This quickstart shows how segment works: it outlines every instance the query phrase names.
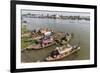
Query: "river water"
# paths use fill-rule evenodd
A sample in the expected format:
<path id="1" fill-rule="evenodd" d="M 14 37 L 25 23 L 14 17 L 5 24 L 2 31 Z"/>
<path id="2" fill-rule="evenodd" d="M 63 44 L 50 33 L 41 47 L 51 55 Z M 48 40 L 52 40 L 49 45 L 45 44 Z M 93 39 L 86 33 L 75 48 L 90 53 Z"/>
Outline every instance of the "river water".
<path id="1" fill-rule="evenodd" d="M 24 18 L 25 21 L 27 21 L 27 28 L 28 30 L 32 30 L 36 29 L 38 30 L 39 28 L 43 28 L 47 27 L 52 29 L 56 31 L 69 32 L 75 33 L 74 34 L 74 36 L 70 43 L 70 44 L 74 45 L 72 44 L 76 44 L 80 42 L 80 45 L 81 49 L 77 52 L 61 60 L 86 60 L 90 58 L 90 21 L 82 20 L 72 20 L 58 19 L 42 18 Z M 24 62 L 35 62 L 39 60 L 41 61 L 48 56 L 49 53 L 54 49 L 55 49 L 56 45 L 52 45 L 54 46 L 50 46 L 50 47 L 39 50 L 37 50 L 25 51 L 21 53 L 21 61 Z"/>

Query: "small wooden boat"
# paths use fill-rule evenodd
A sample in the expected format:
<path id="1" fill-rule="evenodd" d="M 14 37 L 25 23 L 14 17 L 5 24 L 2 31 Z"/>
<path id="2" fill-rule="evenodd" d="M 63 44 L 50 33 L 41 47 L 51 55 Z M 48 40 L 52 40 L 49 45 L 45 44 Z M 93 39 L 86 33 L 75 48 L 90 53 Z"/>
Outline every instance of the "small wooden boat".
<path id="1" fill-rule="evenodd" d="M 43 47 L 42 48 L 40 44 L 33 46 L 35 45 L 31 45 L 25 49 L 28 50 L 33 50 L 31 49 L 36 50 L 37 50 L 45 48 L 55 44 L 55 42 L 51 43 L 47 45 L 46 45 Z"/>
<path id="2" fill-rule="evenodd" d="M 32 35 L 32 37 L 33 40 L 38 40 L 44 37 L 44 35 L 43 34 L 39 35 L 41 34 L 36 34 Z M 55 34 L 58 34 L 58 32 L 55 32 L 52 36 L 54 37 Z"/>
<path id="3" fill-rule="evenodd" d="M 56 33 L 54 36 L 54 38 L 57 44 L 63 45 L 69 43 L 73 37 L 73 33 L 66 33 L 68 34 L 62 33 Z M 58 36 L 59 36 L 59 37 L 58 38 Z"/>
<path id="4" fill-rule="evenodd" d="M 49 33 L 52 34 L 53 32 L 53 30 L 46 30 L 47 28 L 43 29 L 39 29 L 37 33 L 36 31 L 35 33 L 31 35 L 33 40 L 38 40 L 44 37 L 44 34 L 46 37 L 47 34 L 45 33 Z"/>
<path id="5" fill-rule="evenodd" d="M 72 54 L 80 49 L 79 45 L 78 47 L 75 47 L 65 48 L 65 50 L 61 51 L 63 53 L 61 53 L 55 57 L 51 57 L 51 55 L 50 55 L 44 60 L 49 61 L 53 61 L 60 60 Z"/>
<path id="6" fill-rule="evenodd" d="M 26 48 L 26 50 L 32 50 L 32 49 L 36 50 L 45 48 L 55 44 L 55 41 L 54 40 L 50 40 L 48 43 L 41 46 L 41 43 L 40 43 L 36 45 L 31 45 Z"/>

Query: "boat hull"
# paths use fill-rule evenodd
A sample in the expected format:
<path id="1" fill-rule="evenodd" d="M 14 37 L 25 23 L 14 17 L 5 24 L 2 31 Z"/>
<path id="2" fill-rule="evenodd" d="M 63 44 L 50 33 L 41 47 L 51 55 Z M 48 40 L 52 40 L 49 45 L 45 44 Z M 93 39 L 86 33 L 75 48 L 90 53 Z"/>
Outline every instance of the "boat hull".
<path id="1" fill-rule="evenodd" d="M 81 49 L 80 48 L 79 46 L 78 48 L 72 51 L 71 52 L 64 55 L 65 54 L 59 55 L 57 56 L 59 57 L 54 58 L 50 57 L 50 56 L 45 59 L 45 61 L 53 61 L 60 60 L 76 52 Z"/>
<path id="2" fill-rule="evenodd" d="M 51 46 L 55 44 L 55 42 L 53 42 L 49 44 L 43 47 L 42 48 L 40 44 L 35 45 L 31 45 L 25 49 L 28 50 L 38 50 Z"/>

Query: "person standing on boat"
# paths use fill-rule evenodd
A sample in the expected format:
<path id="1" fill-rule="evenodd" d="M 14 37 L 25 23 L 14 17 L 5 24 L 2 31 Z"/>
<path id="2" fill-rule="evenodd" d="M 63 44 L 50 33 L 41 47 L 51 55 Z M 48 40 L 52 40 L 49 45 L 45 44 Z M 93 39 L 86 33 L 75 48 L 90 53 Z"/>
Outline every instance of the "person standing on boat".
<path id="1" fill-rule="evenodd" d="M 71 34 L 67 33 L 66 36 L 67 41 L 71 41 L 70 40 L 72 37 L 72 32 Z"/>
<path id="2" fill-rule="evenodd" d="M 64 35 L 61 39 L 61 43 L 63 46 L 63 42 L 67 42 L 68 41 L 67 36 L 68 33 Z"/>
<path id="3" fill-rule="evenodd" d="M 41 38 L 40 42 L 40 46 L 43 47 L 43 39 Z"/>
<path id="4" fill-rule="evenodd" d="M 44 33 L 43 36 L 40 40 L 40 44 L 42 48 L 44 45 L 43 41 L 45 37 Z"/>
<path id="5" fill-rule="evenodd" d="M 38 33 L 40 36 L 42 34 L 41 31 L 42 30 L 38 30 L 37 34 Z"/>

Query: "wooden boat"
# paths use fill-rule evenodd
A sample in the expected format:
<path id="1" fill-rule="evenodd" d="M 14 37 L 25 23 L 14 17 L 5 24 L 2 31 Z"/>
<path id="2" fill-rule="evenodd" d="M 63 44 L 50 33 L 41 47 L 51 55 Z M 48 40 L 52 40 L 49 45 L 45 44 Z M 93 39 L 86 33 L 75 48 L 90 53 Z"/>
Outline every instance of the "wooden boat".
<path id="1" fill-rule="evenodd" d="M 54 38 L 57 44 L 63 45 L 69 43 L 73 37 L 73 33 L 66 33 L 69 35 L 67 35 L 64 33 L 56 33 L 55 35 L 54 33 Z M 58 36 L 59 36 L 59 37 L 58 38 Z"/>
<path id="2" fill-rule="evenodd" d="M 62 53 L 58 55 L 54 58 L 49 55 L 45 60 L 48 61 L 54 61 L 62 59 L 72 54 L 80 49 L 79 45 L 78 47 L 74 48 L 75 47 L 70 48 L 66 48 L 65 52 Z"/>
<path id="3" fill-rule="evenodd" d="M 35 45 L 31 45 L 21 50 L 21 51 L 28 50 L 36 49 L 34 50 L 39 49 L 45 48 L 51 46 L 55 44 L 62 44 L 61 39 L 62 36 L 60 36 L 65 34 L 61 32 L 56 33 L 58 32 L 54 33 L 54 35 L 52 37 L 54 38 L 53 42 L 52 42 L 47 45 L 43 47 L 42 48 L 40 44 Z M 56 41 L 55 38 L 56 38 L 55 35 L 60 37 L 59 40 L 61 41 Z M 41 41 L 39 40 L 41 37 L 42 36 L 38 37 L 34 40 L 37 40 L 39 42 Z M 72 39 L 72 35 L 73 34 L 69 33 L 71 38 L 70 37 L 70 41 Z M 66 36 L 67 40 L 69 37 L 67 38 Z M 65 42 L 68 43 L 68 42 L 69 41 Z M 57 37 L 57 39 L 58 39 L 58 38 Z M 32 38 L 32 40 L 33 40 L 33 39 Z"/>
<path id="4" fill-rule="evenodd" d="M 42 38 L 43 38 L 43 34 L 36 34 L 32 35 L 32 37 L 33 40 L 38 40 Z M 58 34 L 58 32 L 56 32 L 52 35 L 54 38 L 55 34 Z"/>
<path id="5" fill-rule="evenodd" d="M 36 50 L 37 50 L 45 48 L 55 44 L 54 42 L 51 43 L 43 47 L 42 48 L 40 44 L 33 46 L 35 45 L 32 45 L 26 48 L 26 50 L 33 50 L 31 49 Z"/>
<path id="6" fill-rule="evenodd" d="M 53 33 L 53 30 L 49 30 L 46 28 L 42 29 L 42 28 L 37 31 L 39 32 L 35 32 L 35 33 L 31 35 L 33 40 L 38 40 L 44 37 L 45 33 L 49 32 Z"/>
<path id="7" fill-rule="evenodd" d="M 30 50 L 35 49 L 33 50 L 42 49 L 48 47 L 55 44 L 55 41 L 54 40 L 50 40 L 48 43 L 42 46 L 41 45 L 40 43 L 36 45 L 31 45 L 26 48 L 26 50 Z"/>

